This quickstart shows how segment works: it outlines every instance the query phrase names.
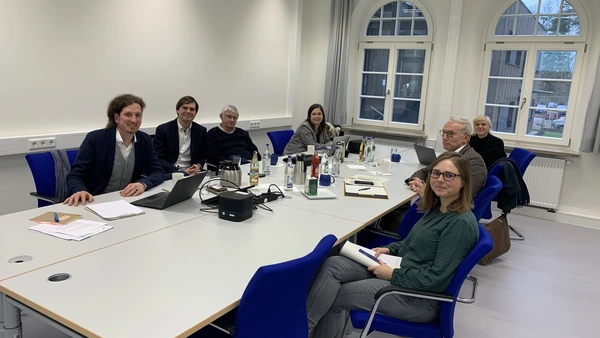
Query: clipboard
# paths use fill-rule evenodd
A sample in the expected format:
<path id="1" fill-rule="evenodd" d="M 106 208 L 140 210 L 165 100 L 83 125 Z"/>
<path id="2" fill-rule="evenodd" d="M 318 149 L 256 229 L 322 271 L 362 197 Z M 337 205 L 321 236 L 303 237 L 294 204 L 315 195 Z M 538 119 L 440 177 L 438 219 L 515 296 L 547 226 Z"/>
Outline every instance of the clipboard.
<path id="1" fill-rule="evenodd" d="M 347 184 L 345 181 L 344 188 L 344 196 L 357 197 L 371 198 L 380 199 L 390 199 L 384 186 L 366 186 Z"/>
<path id="2" fill-rule="evenodd" d="M 84 218 L 82 215 L 57 212 L 56 213 L 60 222 L 56 222 L 54 218 L 54 212 L 46 212 L 29 220 L 39 223 L 58 224 L 65 225 L 76 220 Z"/>

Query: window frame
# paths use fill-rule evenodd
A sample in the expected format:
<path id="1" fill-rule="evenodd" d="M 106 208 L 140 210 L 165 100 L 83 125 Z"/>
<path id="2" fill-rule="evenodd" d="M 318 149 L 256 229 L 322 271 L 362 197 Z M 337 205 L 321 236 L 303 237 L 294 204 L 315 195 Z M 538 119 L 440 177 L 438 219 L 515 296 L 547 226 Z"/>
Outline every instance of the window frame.
<path id="1" fill-rule="evenodd" d="M 576 112 L 576 107 L 579 101 L 579 87 L 582 77 L 582 73 L 585 44 L 579 43 L 570 44 L 550 43 L 507 43 L 490 46 L 486 48 L 484 59 L 484 70 L 481 77 L 481 90 L 479 100 L 479 107 L 482 107 L 482 112 L 485 112 L 490 69 L 492 58 L 492 51 L 505 50 L 525 50 L 527 53 L 527 59 L 525 60 L 524 69 L 519 107 L 517 111 L 517 122 L 514 134 L 498 131 L 493 131 L 495 135 L 500 137 L 504 140 L 562 146 L 569 146 Z M 526 130 L 529 113 L 529 109 L 536 108 L 531 106 L 531 96 L 535 75 L 535 69 L 538 51 L 545 51 L 548 50 L 575 50 L 577 53 L 569 94 L 569 103 L 567 107 L 565 118 L 565 125 L 561 139 L 549 137 L 527 135 Z M 524 97 L 528 99 L 525 104 L 521 104 Z"/>
<path id="2" fill-rule="evenodd" d="M 395 1 L 385 0 L 378 0 L 366 12 L 367 14 L 363 17 L 357 51 L 358 55 L 357 72 L 354 92 L 356 96 L 352 110 L 352 124 L 377 126 L 401 130 L 424 130 L 424 125 L 426 110 L 426 103 L 433 46 L 434 23 L 428 9 L 421 1 L 404 1 L 411 3 L 420 10 L 427 25 L 427 35 L 413 36 L 366 36 L 368 26 L 374 14 L 386 5 Z M 393 115 L 393 99 L 396 71 L 397 49 L 426 49 L 423 73 L 418 123 L 414 124 L 395 122 L 391 122 Z M 388 49 L 390 53 L 390 59 L 388 65 L 384 111 L 384 119 L 380 121 L 368 120 L 359 118 L 362 89 L 365 49 Z"/>

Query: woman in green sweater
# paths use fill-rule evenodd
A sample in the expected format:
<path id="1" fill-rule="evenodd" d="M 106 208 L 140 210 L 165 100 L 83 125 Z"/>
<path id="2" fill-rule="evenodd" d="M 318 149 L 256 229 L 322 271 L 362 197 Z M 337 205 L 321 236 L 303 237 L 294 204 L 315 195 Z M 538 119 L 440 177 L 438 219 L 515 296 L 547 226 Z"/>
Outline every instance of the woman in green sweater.
<path id="1" fill-rule="evenodd" d="M 343 337 L 349 311 L 360 309 L 370 311 L 375 301 L 374 296 L 381 288 L 392 285 L 437 292 L 445 291 L 456 270 L 478 241 L 479 235 L 478 224 L 471 210 L 472 204 L 469 161 L 457 153 L 447 152 L 438 157 L 432 165 L 420 207 L 426 213 L 415 225 L 407 237 L 384 248 L 375 248 L 376 257 L 383 253 L 402 257 L 401 267 L 393 269 L 381 261 L 379 266 L 368 268 L 343 256 L 336 256 L 326 259 L 308 295 L 307 304 L 310 337 L 315 338 Z M 378 312 L 387 316 L 409 321 L 422 323 L 431 322 L 439 316 L 440 303 L 436 301 L 398 295 L 392 295 L 385 298 L 380 304 Z"/>

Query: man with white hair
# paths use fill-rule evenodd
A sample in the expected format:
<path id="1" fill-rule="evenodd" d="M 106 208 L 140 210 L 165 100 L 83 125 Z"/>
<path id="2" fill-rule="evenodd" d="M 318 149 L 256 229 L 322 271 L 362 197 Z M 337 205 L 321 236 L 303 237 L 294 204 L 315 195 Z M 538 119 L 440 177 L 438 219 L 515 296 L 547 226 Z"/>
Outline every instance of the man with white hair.
<path id="1" fill-rule="evenodd" d="M 485 185 L 487 175 L 487 171 L 485 163 L 482 158 L 469 144 L 470 139 L 472 132 L 471 122 L 465 117 L 456 116 L 458 117 L 451 117 L 444 125 L 440 133 L 442 137 L 443 147 L 446 151 L 453 152 L 457 152 L 469 160 L 471 172 L 472 195 L 474 199 Z M 423 194 L 425 183 L 431 168 L 427 167 L 417 171 L 406 180 L 412 190 L 420 196 Z"/>
<path id="2" fill-rule="evenodd" d="M 252 161 L 253 152 L 257 150 L 258 160 L 262 159 L 259 152 L 258 154 L 258 149 L 250 137 L 248 132 L 236 126 L 239 116 L 238 109 L 232 105 L 226 105 L 222 110 L 219 116 L 222 121 L 220 125 L 211 129 L 207 134 L 207 148 L 208 146 L 207 156 L 208 162 L 217 166 L 221 160 L 230 160 L 236 156 L 240 156 L 242 164 Z"/>

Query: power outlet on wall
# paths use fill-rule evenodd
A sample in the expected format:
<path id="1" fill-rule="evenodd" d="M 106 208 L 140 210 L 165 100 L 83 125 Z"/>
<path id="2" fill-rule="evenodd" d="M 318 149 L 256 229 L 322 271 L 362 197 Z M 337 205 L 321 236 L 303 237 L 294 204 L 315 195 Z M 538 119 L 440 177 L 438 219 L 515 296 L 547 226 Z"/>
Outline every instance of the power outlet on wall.
<path id="1" fill-rule="evenodd" d="M 260 121 L 250 121 L 250 129 L 256 129 L 260 128 Z"/>
<path id="2" fill-rule="evenodd" d="M 56 141 L 55 137 L 48 137 L 50 138 L 29 139 L 29 149 L 31 150 L 38 149 L 42 149 L 55 148 L 56 146 Z"/>

